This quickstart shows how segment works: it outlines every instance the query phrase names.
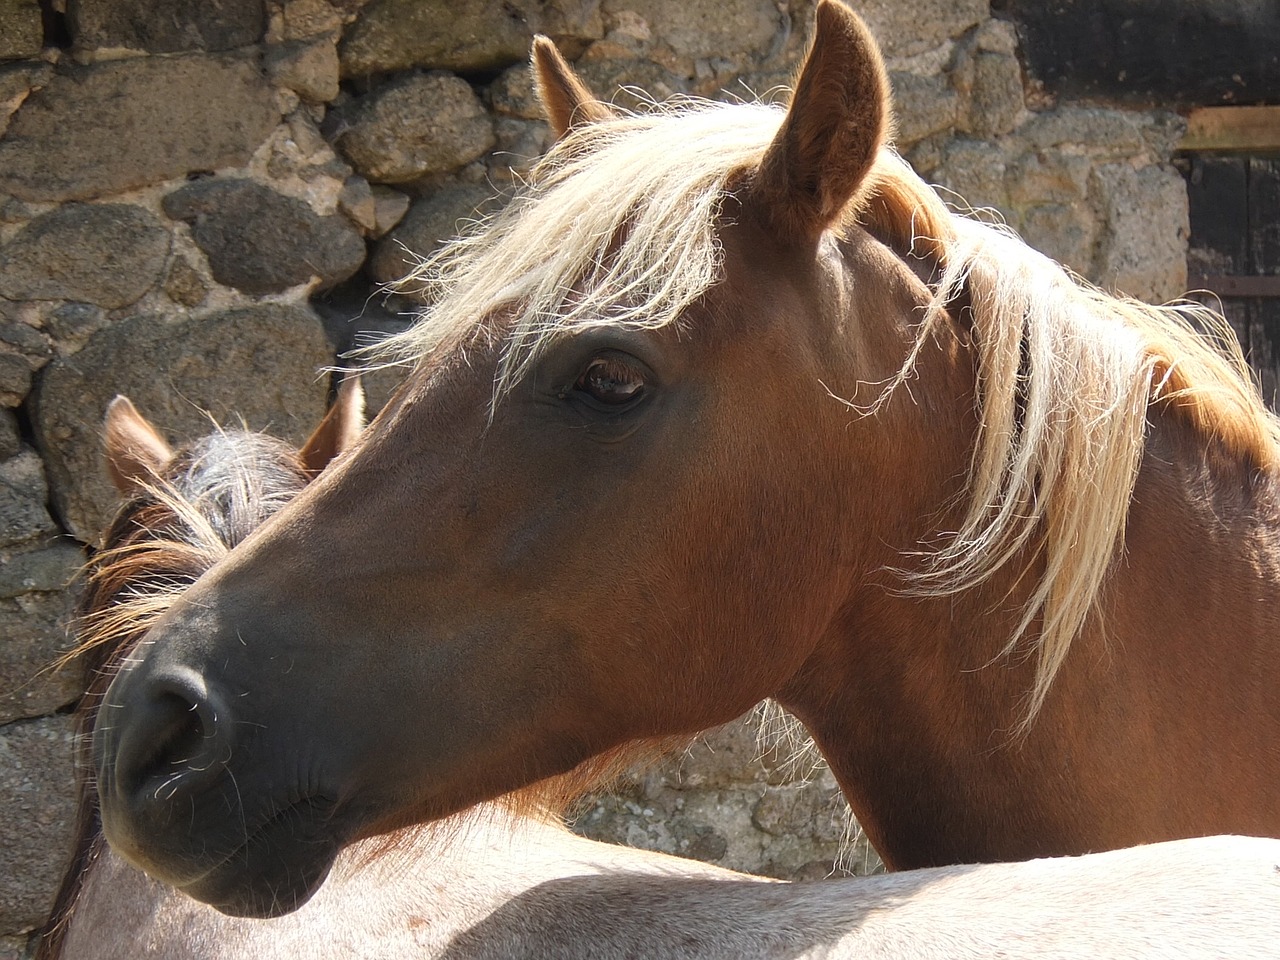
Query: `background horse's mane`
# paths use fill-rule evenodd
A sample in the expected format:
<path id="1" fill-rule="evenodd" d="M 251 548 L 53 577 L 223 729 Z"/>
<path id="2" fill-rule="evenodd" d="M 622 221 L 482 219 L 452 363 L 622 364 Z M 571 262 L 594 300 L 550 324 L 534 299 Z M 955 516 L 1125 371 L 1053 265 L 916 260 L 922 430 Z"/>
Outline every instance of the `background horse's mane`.
<path id="1" fill-rule="evenodd" d="M 862 409 L 870 413 L 913 373 L 916 358 L 963 294 L 976 343 L 980 429 L 972 460 L 968 505 L 962 524 L 923 551 L 923 563 L 903 572 L 908 590 L 923 595 L 953 594 L 983 582 L 1014 559 L 1044 565 L 1007 649 L 1011 653 L 1038 622 L 1032 647 L 1039 666 L 1025 718 L 1034 718 L 1075 635 L 1094 610 L 1110 564 L 1120 548 L 1143 447 L 1148 406 L 1159 405 L 1183 415 L 1208 440 L 1262 471 L 1277 466 L 1280 427 L 1265 407 L 1230 328 L 1215 312 L 1193 303 L 1156 307 L 1108 294 L 1084 283 L 1004 229 L 951 212 L 907 164 L 886 147 L 846 218 L 890 239 L 900 253 L 934 258 L 940 273 L 912 352 L 879 399 Z M 507 324 L 493 402 L 497 402 L 556 336 L 597 326 L 660 328 L 674 323 L 722 274 L 716 227 L 724 196 L 745 184 L 782 124 L 781 108 L 680 99 L 642 116 L 626 115 L 573 128 L 536 166 L 526 189 L 504 209 L 428 259 L 405 280 L 422 288 L 430 304 L 415 327 L 370 349 L 370 355 L 387 362 L 412 362 L 480 335 L 498 336 L 488 325 L 497 316 Z"/>

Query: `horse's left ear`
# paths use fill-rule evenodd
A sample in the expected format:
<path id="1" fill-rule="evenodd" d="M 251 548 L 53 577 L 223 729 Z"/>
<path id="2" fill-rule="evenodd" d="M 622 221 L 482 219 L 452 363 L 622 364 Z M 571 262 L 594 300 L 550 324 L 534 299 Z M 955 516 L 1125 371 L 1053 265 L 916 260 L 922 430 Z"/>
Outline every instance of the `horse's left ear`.
<path id="1" fill-rule="evenodd" d="M 570 129 L 612 118 L 616 114 L 608 105 L 596 99 L 559 52 L 553 41 L 539 34 L 533 41 L 531 59 L 538 96 L 548 120 L 558 139 L 564 136 Z"/>
<path id="2" fill-rule="evenodd" d="M 862 186 L 888 136 L 891 117 L 889 104 L 890 90 L 880 50 L 863 21 L 837 0 L 819 0 L 813 44 L 803 66 L 785 121 L 762 159 L 751 196 L 764 206 L 768 219 L 790 239 L 811 242 L 837 219 Z"/>
<path id="3" fill-rule="evenodd" d="M 121 495 L 130 496 L 156 481 L 176 454 L 155 428 L 136 408 L 127 397 L 118 394 L 109 405 L 104 420 L 104 445 L 107 470 L 115 487 Z"/>
<path id="4" fill-rule="evenodd" d="M 340 385 L 335 402 L 299 452 L 304 467 L 312 476 L 316 475 L 336 457 L 354 444 L 364 427 L 365 396 L 361 380 L 358 376 L 348 376 Z"/>

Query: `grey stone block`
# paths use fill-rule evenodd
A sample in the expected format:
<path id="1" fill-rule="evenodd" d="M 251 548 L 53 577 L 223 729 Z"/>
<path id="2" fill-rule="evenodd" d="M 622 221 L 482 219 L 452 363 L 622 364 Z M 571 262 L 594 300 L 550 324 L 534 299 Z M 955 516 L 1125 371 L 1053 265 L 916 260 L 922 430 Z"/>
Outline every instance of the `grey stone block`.
<path id="1" fill-rule="evenodd" d="M 42 922 L 50 907 L 71 849 L 75 804 L 72 753 L 72 723 L 70 717 L 58 716 L 0 726 L 0 811 L 0 876 L 6 879 L 0 886 L 0 935 L 11 937 L 30 930 Z"/>
<path id="2" fill-rule="evenodd" d="M 1110 289 L 1151 302 L 1161 302 L 1183 295 L 1187 284 L 1186 262 L 1188 237 L 1190 232 L 1188 203 L 1185 183 L 1179 173 L 1170 167 L 1155 164 L 1135 170 L 1131 163 L 1114 163 L 1099 167 L 1094 173 L 1100 194 L 1105 227 L 1097 266 L 1098 280 Z"/>
<path id="3" fill-rule="evenodd" d="M 0 464 L 0 547 L 25 543 L 56 533 L 57 528 L 47 510 L 48 493 L 41 459 L 35 452 L 28 449 Z"/>
<path id="4" fill-rule="evenodd" d="M 266 429 L 300 443 L 323 415 L 328 383 L 318 369 L 333 362 L 332 349 L 318 318 L 304 307 L 264 304 L 198 318 L 141 316 L 124 319 L 100 331 L 73 357 L 54 360 L 45 370 L 35 395 L 34 426 L 48 469 L 53 499 L 66 526 L 82 541 L 93 542 L 118 500 L 101 467 L 99 429 L 107 405 L 116 393 L 128 394 L 144 414 L 176 440 L 205 435 L 211 429 L 206 411 L 221 423 L 236 424 L 240 416 L 253 429 Z"/>
<path id="5" fill-rule="evenodd" d="M 23 200 L 52 201 L 90 198 L 200 171 L 245 164 L 275 126 L 280 115 L 271 89 L 252 58 L 232 55 L 188 56 L 141 58 L 69 68 L 29 95 L 11 119 L 6 135 L 0 141 L 0 194 L 11 193 Z"/>
<path id="6" fill-rule="evenodd" d="M 120 47 L 156 53 L 169 53 L 194 50 L 223 51 L 254 44 L 262 37 L 267 22 L 263 0 L 165 0 L 161 6 L 153 0 L 67 0 L 67 14 L 73 41 L 81 48 Z"/>
<path id="7" fill-rule="evenodd" d="M 41 9 L 38 0 L 0 0 L 0 60 L 33 57 L 40 53 L 43 43 L 43 29 Z"/>
<path id="8" fill-rule="evenodd" d="M 492 70 L 526 60 L 534 33 L 544 33 L 558 38 L 595 39 L 604 34 L 597 0 L 514 0 L 501 4 L 457 3 L 446 0 L 374 0 L 362 10 L 357 21 L 346 29 L 340 49 L 343 76 L 355 76 L 404 70 L 419 67 L 467 72 Z"/>
<path id="9" fill-rule="evenodd" d="M 351 276 L 362 265 L 366 250 L 358 230 L 344 216 L 317 216 L 307 203 L 246 179 L 210 179 L 193 182 L 165 196 L 161 204 L 167 216 L 190 223 L 193 238 L 207 257 L 214 280 L 251 294 L 274 293 L 316 278 L 323 289 Z"/>
<path id="10" fill-rule="evenodd" d="M 24 550 L 0 552 L 0 723 L 49 714 L 77 700 L 83 688 L 83 672 L 76 663 L 61 664 L 72 645 L 66 629 L 73 605 L 72 592 L 67 589 L 85 558 L 80 549 L 69 542 L 53 540 Z"/>
<path id="11" fill-rule="evenodd" d="M 467 222 L 481 215 L 495 212 L 501 206 L 492 187 L 481 184 L 451 184 L 415 201 L 399 225 L 377 243 L 369 268 L 373 277 L 378 283 L 394 284 L 401 280 L 426 257 L 435 252 L 441 242 L 457 235 Z M 405 293 L 411 295 L 411 287 Z"/>
<path id="12" fill-rule="evenodd" d="M 343 111 L 343 129 L 336 139 L 336 147 L 357 170 L 371 181 L 389 183 L 411 182 L 432 174 L 448 173 L 483 155 L 495 142 L 492 119 L 466 82 L 449 74 L 437 73 L 406 76 L 378 88 Z"/>
<path id="13" fill-rule="evenodd" d="M 169 249 L 170 237 L 166 227 L 147 211 L 127 204 L 95 204 L 71 203 L 58 208 L 31 221 L 0 252 L 0 296 L 15 300 L 68 300 L 96 304 L 108 309 L 121 308 L 136 301 L 159 280 Z"/>

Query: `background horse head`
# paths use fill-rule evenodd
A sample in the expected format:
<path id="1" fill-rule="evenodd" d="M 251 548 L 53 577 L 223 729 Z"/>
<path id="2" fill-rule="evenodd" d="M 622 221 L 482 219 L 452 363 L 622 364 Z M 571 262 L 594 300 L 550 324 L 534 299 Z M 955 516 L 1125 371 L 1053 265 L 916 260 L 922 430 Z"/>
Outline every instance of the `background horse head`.
<path id="1" fill-rule="evenodd" d="M 301 449 L 263 433 L 217 430 L 196 442 L 175 450 L 124 396 L 118 396 L 109 407 L 104 424 L 104 453 L 108 473 L 124 500 L 89 563 L 76 615 L 79 642 L 73 654 L 88 672 L 86 692 L 77 707 L 78 739 L 86 748 L 99 716 L 102 698 L 111 681 L 151 625 L 177 595 L 303 489 L 310 479 L 351 443 L 363 425 L 363 395 L 358 379 L 347 380 L 339 390 L 337 401 Z M 106 854 L 92 763 L 85 757 L 78 765 L 80 794 L 72 858 L 41 940 L 40 957 L 60 957 L 62 939 L 89 871 Z"/>
<path id="2" fill-rule="evenodd" d="M 113 846 L 160 877 L 231 912 L 268 913 L 313 891 L 344 843 L 450 813 L 631 747 L 701 730 L 774 695 L 809 726 L 873 843 L 890 866 L 1027 857 L 1223 831 L 1280 832 L 1271 790 L 1280 770 L 1276 535 L 1276 427 L 1231 349 L 1215 350 L 1175 310 L 1145 307 L 1088 289 L 1002 231 L 951 215 L 886 146 L 888 90 L 880 54 L 859 19 L 826 1 L 790 108 L 692 103 L 642 116 L 618 116 L 592 99 L 546 42 L 535 47 L 535 66 L 558 141 L 522 197 L 428 268 L 437 297 L 418 327 L 392 344 L 417 367 L 349 455 L 202 578 L 153 628 L 147 652 L 120 672 L 107 697 L 115 722 L 94 732 L 105 825 Z"/>

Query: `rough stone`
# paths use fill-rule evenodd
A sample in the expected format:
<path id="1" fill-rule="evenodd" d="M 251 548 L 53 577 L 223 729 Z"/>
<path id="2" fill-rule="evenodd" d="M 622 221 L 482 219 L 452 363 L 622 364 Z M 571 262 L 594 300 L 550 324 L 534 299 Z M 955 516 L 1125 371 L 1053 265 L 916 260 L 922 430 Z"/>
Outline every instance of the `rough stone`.
<path id="1" fill-rule="evenodd" d="M 85 558 L 81 550 L 68 542 L 55 540 L 15 552 L 0 553 L 0 723 L 48 714 L 75 701 L 83 689 L 83 673 L 74 663 L 55 670 L 55 665 L 71 646 L 65 627 L 72 605 L 72 595 L 67 589 Z"/>
<path id="2" fill-rule="evenodd" d="M 302 106 L 288 116 L 286 125 L 279 127 L 269 143 L 266 171 L 270 178 L 283 181 L 300 181 L 312 186 L 307 194 L 323 199 L 326 208 L 332 197 L 329 181 L 342 181 L 353 172 L 346 163 L 339 159 L 318 128 L 307 107 Z"/>
<path id="3" fill-rule="evenodd" d="M 900 148 L 907 148 L 928 136 L 948 129 L 956 123 L 959 98 L 943 76 L 923 76 L 907 73 L 891 73 L 890 77 L 893 93 L 897 131 L 896 142 Z"/>
<path id="4" fill-rule="evenodd" d="M 842 839 L 845 827 L 844 806 L 839 789 L 830 783 L 816 782 L 783 785 L 766 792 L 752 810 L 752 822 L 760 829 L 774 836 L 785 837 L 809 833 L 820 842 L 835 844 Z"/>
<path id="5" fill-rule="evenodd" d="M 392 82 L 355 102 L 344 117 L 349 125 L 338 136 L 336 145 L 353 166 L 369 180 L 390 183 L 410 182 L 428 175 L 454 170 L 482 155 L 495 143 L 492 120 L 465 80 L 447 74 L 435 73 L 427 75 L 411 75 Z"/>
<path id="6" fill-rule="evenodd" d="M 283 7 L 282 16 L 283 20 L 282 27 L 284 40 L 300 40 L 322 35 L 334 35 L 342 27 L 342 15 L 326 0 L 289 0 Z"/>
<path id="7" fill-rule="evenodd" d="M 139 58 L 68 69 L 31 94 L 15 113 L 0 144 L 0 195 L 8 192 L 26 201 L 81 199 L 129 189 L 199 171 L 244 165 L 274 128 L 280 116 L 271 89 L 251 57 L 227 55 Z"/>
<path id="8" fill-rule="evenodd" d="M 1137 115 L 1124 111 L 1096 108 L 1066 106 L 1033 115 L 1019 130 L 1019 135 L 1038 148 L 1061 146 L 1097 150 L 1112 156 L 1132 156 L 1142 152 L 1145 144 L 1142 123 Z"/>
<path id="9" fill-rule="evenodd" d="M 26 450 L 0 464 L 0 548 L 25 543 L 57 533 L 57 527 L 47 509 L 48 491 L 41 459 L 34 451 Z"/>
<path id="10" fill-rule="evenodd" d="M 690 93 L 690 86 L 687 80 L 661 65 L 651 61 L 638 61 L 627 59 L 601 59 L 585 56 L 576 63 L 576 69 L 591 90 L 600 98 L 627 110 L 644 110 L 654 101 L 663 101 L 678 93 Z"/>
<path id="11" fill-rule="evenodd" d="M 1136 170 L 1128 162 L 1102 165 L 1094 172 L 1100 195 L 1105 226 L 1096 270 L 1100 282 L 1110 289 L 1151 302 L 1161 302 L 1183 295 L 1187 282 L 1186 266 L 1187 244 L 1190 231 L 1186 188 L 1181 176 L 1170 166 L 1152 165 Z"/>
<path id="12" fill-rule="evenodd" d="M 1020 64 L 1013 54 L 979 51 L 971 60 L 972 75 L 966 130 L 979 137 L 1001 135 L 1014 129 L 1024 111 L 1024 95 Z"/>
<path id="13" fill-rule="evenodd" d="M 27 62 L 0 66 L 0 137 L 4 134 L 10 118 L 34 88 L 44 86 L 53 76 L 53 68 L 50 64 L 42 62 Z"/>
<path id="14" fill-rule="evenodd" d="M 677 55 L 690 58 L 712 57 L 738 53 L 759 57 L 764 55 L 784 28 L 785 21 L 773 0 L 727 0 L 714 4 L 691 3 L 686 0 L 604 0 L 603 10 L 608 15 L 625 9 L 642 20 L 655 40 L 665 41 Z"/>
<path id="15" fill-rule="evenodd" d="M 0 198 L 0 223 L 24 223 L 38 215 L 31 205 L 10 196 Z M 0 135 L 4 132 L 0 129 Z"/>
<path id="16" fill-rule="evenodd" d="M 834 872 L 871 873 L 881 868 L 863 838 L 854 839 L 846 805 L 828 769 L 805 762 L 789 763 L 789 749 L 763 749 L 758 745 L 755 722 L 745 718 L 707 734 L 683 753 L 646 772 L 633 772 L 616 792 L 595 797 L 574 824 L 575 831 L 592 838 L 713 861 L 737 869 L 791 879 L 824 877 Z"/>
<path id="17" fill-rule="evenodd" d="M 528 120 L 502 116 L 495 118 L 494 127 L 496 141 L 495 148 L 487 158 L 487 166 L 490 179 L 495 183 L 515 181 L 524 182 L 539 158 L 548 150 L 555 139 L 548 124 L 540 120 Z"/>
<path id="18" fill-rule="evenodd" d="M 52 356 L 53 350 L 46 335 L 28 323 L 21 321 L 0 321 L 0 344 L 21 354 L 37 369 Z"/>
<path id="19" fill-rule="evenodd" d="M 491 70 L 521 60 L 526 55 L 534 31 L 513 7 L 482 4 L 455 5 L 446 0 L 374 0 L 346 32 L 340 50 L 343 76 L 354 76 L 422 67 L 463 71 Z"/>
<path id="20" fill-rule="evenodd" d="M 39 0 L 0 0 L 0 60 L 15 59 L 37 56 L 41 51 L 43 43 L 43 23 Z"/>
<path id="21" fill-rule="evenodd" d="M 1006 170 L 1006 183 L 1010 200 L 1017 205 L 1051 203 L 1070 203 L 1084 199 L 1087 193 L 1091 164 L 1087 157 L 1050 150 L 1025 154 L 1017 158 Z"/>
<path id="22" fill-rule="evenodd" d="M 0 553 L 0 599 L 11 599 L 30 592 L 54 593 L 63 591 L 72 581 L 85 559 L 82 550 L 67 539 L 51 541 L 33 549 L 26 549 L 15 552 Z"/>
<path id="23" fill-rule="evenodd" d="M 124 48 L 155 53 L 168 53 L 199 50 L 217 52 L 255 44 L 261 37 L 267 24 L 263 0 L 165 0 L 164 6 L 158 10 L 153 0 L 67 0 L 67 15 L 73 41 L 80 48 Z"/>
<path id="24" fill-rule="evenodd" d="M 72 358 L 54 360 L 45 370 L 36 393 L 33 419 L 37 440 L 47 461 L 54 502 L 72 534 L 89 543 L 97 537 L 117 499 L 100 465 L 99 428 L 107 404 L 117 392 L 127 394 L 150 420 L 179 439 L 208 433 L 206 411 L 221 423 L 233 423 L 241 416 L 252 429 L 267 429 L 301 443 L 323 414 L 328 384 L 316 371 L 333 360 L 332 349 L 319 320 L 309 309 L 278 304 L 262 304 L 200 318 L 137 316 L 116 322 L 98 333 Z"/>
<path id="25" fill-rule="evenodd" d="M 0 349 L 0 405 L 7 407 L 16 407 L 22 403 L 29 391 L 32 383 L 34 370 L 28 359 L 21 354 Z"/>
<path id="26" fill-rule="evenodd" d="M 957 37 L 989 17 L 989 0 L 918 0 L 912 3 L 904 3 L 899 0 L 862 0 L 857 7 L 887 57 L 903 57 L 917 55 L 943 44 L 949 39 Z"/>
<path id="27" fill-rule="evenodd" d="M 462 225 L 482 214 L 495 212 L 501 206 L 491 186 L 464 184 L 446 186 L 415 202 L 399 226 L 377 244 L 370 262 L 370 272 L 375 281 L 384 284 L 394 284 L 401 280 L 425 258 L 436 250 L 440 242 L 457 235 Z"/>
<path id="28" fill-rule="evenodd" d="M 1099 228 L 1094 214 L 1085 204 L 1078 203 L 1052 203 L 1034 206 L 1022 211 L 1021 234 L 1029 245 L 1071 268 L 1082 276 L 1090 277 L 1094 275 L 1093 263 Z"/>
<path id="29" fill-rule="evenodd" d="M 313 103 L 326 103 L 335 99 L 339 93 L 339 63 L 336 47 L 330 40 L 306 43 L 298 42 L 284 44 L 270 48 L 265 56 L 265 65 L 273 81 L 294 91 L 304 100 Z"/>
<path id="30" fill-rule="evenodd" d="M 0 960 L 30 960 L 34 954 L 34 944 L 29 944 L 30 937 L 21 934 L 14 936 L 0 936 Z"/>
<path id="31" fill-rule="evenodd" d="M 331 340 L 335 343 L 339 358 L 348 357 L 352 350 L 366 346 L 407 329 L 415 319 L 419 306 L 406 298 L 385 292 L 370 297 L 367 285 L 353 283 L 336 288 L 312 299 L 311 303 L 321 317 Z M 404 380 L 410 368 L 403 366 L 391 366 L 362 371 L 361 377 L 366 399 L 366 414 L 371 419 L 382 407 Z"/>
<path id="32" fill-rule="evenodd" d="M 318 217 L 305 202 L 280 194 L 254 181 L 235 179 L 210 179 L 191 183 L 165 196 L 162 204 L 167 216 L 190 223 L 194 240 L 208 258 L 214 280 L 252 294 L 276 293 L 316 277 L 323 288 L 351 276 L 364 261 L 365 247 L 357 229 L 343 216 Z"/>
<path id="33" fill-rule="evenodd" d="M 604 36 L 604 22 L 601 0 L 535 0 L 531 3 L 525 0 L 525 8 L 530 23 L 536 22 L 538 31 L 563 44 L 599 39 Z"/>
<path id="34" fill-rule="evenodd" d="M 11 936 L 29 930 L 42 922 L 52 903 L 73 839 L 75 803 L 72 720 L 59 716 L 12 724 L 0 728 L 0 806 L 6 813 L 0 820 L 0 876 L 7 878 L 0 886 L 0 934 Z"/>
<path id="35" fill-rule="evenodd" d="M 176 303 L 189 307 L 195 307 L 204 302 L 208 294 L 208 287 L 199 273 L 184 256 L 179 256 L 174 258 L 163 286 L 165 294 Z"/>
<path id="36" fill-rule="evenodd" d="M 1010 157 L 997 145 L 981 141 L 956 138 L 944 147 L 942 163 L 934 173 L 940 184 L 957 195 L 943 197 L 950 202 L 974 208 L 991 207 L 1012 219 L 1013 215 L 1006 188 L 1006 172 Z"/>
<path id="37" fill-rule="evenodd" d="M 338 198 L 339 209 L 367 234 L 373 232 L 377 223 L 377 208 L 373 192 L 367 180 L 358 176 L 353 176 L 346 179 Z"/>
<path id="38" fill-rule="evenodd" d="M 26 322 L 3 320 L 0 324 L 0 399 L 6 406 L 18 406 L 28 392 L 34 375 L 52 356 L 53 350 L 46 336 Z"/>
<path id="39" fill-rule="evenodd" d="M 511 0 L 502 4 L 459 4 L 446 0 L 373 0 L 346 31 L 340 48 L 343 76 L 356 76 L 418 68 L 443 69 L 465 72 L 488 71 L 526 60 L 533 35 L 541 32 L 556 38 L 594 39 L 604 35 L 597 0 Z"/>
<path id="40" fill-rule="evenodd" d="M 5 461 L 17 455 L 21 448 L 21 437 L 17 418 L 13 410 L 0 408 L 0 461 Z"/>
<path id="41" fill-rule="evenodd" d="M 68 302 L 52 304 L 43 317 L 43 329 L 54 339 L 56 348 L 62 352 L 74 352 L 84 341 L 104 324 L 106 316 L 102 308 L 93 304 Z"/>
<path id="42" fill-rule="evenodd" d="M 489 86 L 489 100 L 495 112 L 502 115 L 532 120 L 540 120 L 544 118 L 543 110 L 535 92 L 534 82 L 529 65 L 521 63 L 506 70 Z"/>
<path id="43" fill-rule="evenodd" d="M 382 185 L 375 185 L 371 188 L 375 206 L 375 224 L 373 236 L 381 237 L 398 225 L 403 219 L 410 206 L 410 198 L 404 193 Z"/>
<path id="44" fill-rule="evenodd" d="M 0 250 L 0 295 L 12 299 L 60 299 L 94 303 L 111 310 L 134 303 L 158 281 L 171 243 L 167 229 L 153 216 L 141 208 L 123 204 L 95 204 L 71 203 L 34 219 Z"/>

